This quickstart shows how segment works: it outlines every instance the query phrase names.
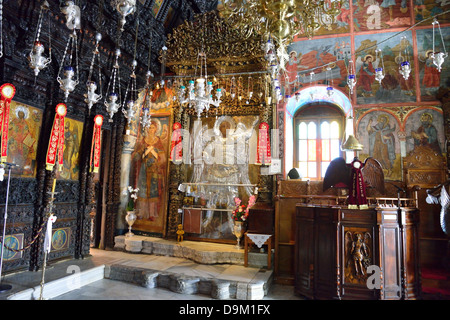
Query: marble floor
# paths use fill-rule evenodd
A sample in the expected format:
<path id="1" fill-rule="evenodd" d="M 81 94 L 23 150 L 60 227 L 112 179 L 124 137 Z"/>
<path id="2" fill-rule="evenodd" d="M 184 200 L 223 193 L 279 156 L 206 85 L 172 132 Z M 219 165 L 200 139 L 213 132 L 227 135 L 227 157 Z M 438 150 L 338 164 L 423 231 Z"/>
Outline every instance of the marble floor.
<path id="1" fill-rule="evenodd" d="M 187 259 L 175 257 L 161 256 L 95 249 L 91 249 L 91 256 L 84 259 L 72 259 L 48 264 L 45 274 L 45 284 L 64 277 L 76 271 L 85 271 L 103 265 L 109 266 L 118 264 L 126 266 L 159 269 L 176 273 L 182 273 L 194 276 L 198 275 L 244 281 L 253 281 L 264 276 L 265 271 L 259 268 L 245 267 L 241 265 L 223 264 L 209 265 L 199 264 Z M 52 298 L 50 300 L 213 300 L 211 296 L 199 294 L 180 294 L 164 288 L 147 288 L 131 283 L 103 278 Z M 0 294 L 0 300 L 10 299 L 14 295 L 30 288 L 37 291 L 42 279 L 42 272 L 23 271 L 9 275 L 5 275 L 2 280 L 2 284 L 10 284 L 12 289 Z M 294 294 L 293 287 L 280 285 L 272 283 L 262 300 L 303 300 Z M 44 284 L 44 293 L 46 288 Z"/>

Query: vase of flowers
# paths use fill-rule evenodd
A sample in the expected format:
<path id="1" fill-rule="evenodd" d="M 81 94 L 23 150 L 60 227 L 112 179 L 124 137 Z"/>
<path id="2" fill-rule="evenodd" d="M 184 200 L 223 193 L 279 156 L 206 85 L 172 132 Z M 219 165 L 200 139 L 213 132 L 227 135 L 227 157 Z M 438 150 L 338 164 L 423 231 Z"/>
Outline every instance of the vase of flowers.
<path id="1" fill-rule="evenodd" d="M 139 190 L 139 188 L 135 188 L 135 189 L 130 186 L 128 186 L 128 190 L 130 198 L 127 207 L 127 215 L 126 213 L 125 219 L 129 227 L 129 231 L 125 235 L 125 236 L 130 237 L 134 235 L 131 230 L 132 226 L 136 220 L 137 216 L 135 210 L 135 203 L 137 199 L 137 193 Z"/>
<path id="2" fill-rule="evenodd" d="M 236 206 L 235 210 L 232 211 L 233 229 L 233 234 L 236 236 L 237 240 L 236 248 L 240 249 L 240 240 L 245 232 L 246 226 L 246 222 L 249 214 L 249 210 L 254 204 L 256 199 L 253 194 L 249 199 L 248 206 L 241 204 L 241 199 L 236 197 L 234 199 Z"/>

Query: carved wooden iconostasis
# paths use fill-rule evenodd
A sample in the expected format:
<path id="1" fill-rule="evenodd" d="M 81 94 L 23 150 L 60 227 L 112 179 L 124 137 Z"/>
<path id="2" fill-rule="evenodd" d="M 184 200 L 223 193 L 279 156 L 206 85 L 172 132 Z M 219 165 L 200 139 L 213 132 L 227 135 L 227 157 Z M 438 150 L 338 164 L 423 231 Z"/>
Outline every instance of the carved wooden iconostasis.
<path id="1" fill-rule="evenodd" d="M 232 233 L 231 211 L 235 208 L 234 197 L 239 197 L 245 204 L 257 188 L 264 197 L 271 191 L 272 176 L 261 177 L 260 172 L 261 166 L 256 164 L 256 148 L 258 141 L 258 126 L 262 121 L 271 124 L 272 118 L 271 103 L 267 104 L 268 89 L 267 74 L 260 47 L 260 38 L 255 34 L 247 34 L 242 30 L 232 28 L 221 19 L 215 11 L 202 15 L 195 16 L 193 22 L 186 22 L 174 30 L 167 43 L 167 65 L 176 75 L 166 77 L 176 94 L 181 86 L 187 86 L 189 80 L 195 80 L 201 75 L 207 74 L 215 90 L 220 88 L 222 93 L 220 107 L 212 106 L 207 110 L 198 114 L 194 108 L 179 103 L 179 96 L 174 104 L 174 123 L 179 123 L 186 134 L 183 138 L 183 152 L 181 164 L 171 161 L 170 168 L 168 222 L 168 236 L 174 236 L 178 224 L 182 223 L 186 229 L 185 239 L 230 243 L 235 243 L 235 237 Z M 199 65 L 199 53 L 205 53 L 207 67 Z"/>
<path id="2" fill-rule="evenodd" d="M 49 262 L 69 257 L 82 258 L 89 255 L 91 246 L 106 249 L 114 247 L 114 237 L 123 227 L 119 210 L 123 196 L 121 188 L 122 162 L 125 158 L 123 150 L 132 139 L 124 138 L 126 120 L 121 110 L 115 114 L 111 123 L 104 104 L 108 94 L 106 90 L 112 76 L 116 49 L 120 48 L 121 54 L 118 60 L 120 76 L 115 85 L 120 83 L 123 96 L 131 75 L 133 58 L 137 60 L 136 75 L 137 88 L 144 87 L 147 80 L 145 75 L 148 70 L 155 72 L 160 70 L 160 62 L 156 59 L 170 29 L 184 20 L 192 17 L 193 13 L 211 9 L 209 4 L 188 3 L 184 1 L 136 1 L 138 14 L 128 15 L 124 30 L 119 29 L 120 15 L 109 1 L 75 1 L 81 12 L 81 27 L 75 30 L 77 37 L 77 56 L 71 47 L 71 54 L 65 51 L 72 31 L 62 10 L 65 2 L 48 0 L 48 7 L 41 10 L 43 1 L 9 1 L 3 3 L 2 56 L 0 61 L 2 83 L 12 83 L 16 89 L 11 105 L 7 162 L 17 164 L 11 171 L 8 213 L 5 242 L 11 250 L 5 250 L 5 258 L 2 271 L 7 272 L 23 269 L 38 271 L 43 263 L 43 231 L 49 211 L 50 195 L 56 178 L 53 212 L 57 218 L 53 226 L 53 243 L 48 258 Z M 66 104 L 65 141 L 62 171 L 46 169 L 46 155 L 57 103 Z M 78 60 L 77 84 L 66 100 L 57 78 L 66 76 L 59 73 L 63 66 L 63 56 Z M 91 171 L 91 147 L 93 142 L 94 120 L 95 115 L 102 115 L 104 119 L 102 126 L 100 165 L 98 173 Z M 39 39 L 44 48 L 43 58 L 51 58 L 46 66 L 36 73 L 31 67 L 29 57 L 40 25 Z M 86 84 L 89 79 L 98 83 L 97 93 L 101 91 L 103 97 L 89 109 L 86 100 Z M 160 120 L 161 126 L 170 137 L 171 112 L 168 108 L 165 115 L 160 112 L 154 118 Z M 5 201 L 8 180 L 7 175 L 0 183 L 0 197 Z M 97 33 L 101 34 L 97 58 L 93 59 Z M 160 221 L 156 232 L 163 233 L 166 223 Z M 0 206 L 0 215 L 4 214 L 5 207 L 3 202 Z M 163 212 L 162 220 L 167 218 Z M 135 50 L 139 53 L 134 57 Z M 165 207 L 168 201 L 164 199 Z"/>

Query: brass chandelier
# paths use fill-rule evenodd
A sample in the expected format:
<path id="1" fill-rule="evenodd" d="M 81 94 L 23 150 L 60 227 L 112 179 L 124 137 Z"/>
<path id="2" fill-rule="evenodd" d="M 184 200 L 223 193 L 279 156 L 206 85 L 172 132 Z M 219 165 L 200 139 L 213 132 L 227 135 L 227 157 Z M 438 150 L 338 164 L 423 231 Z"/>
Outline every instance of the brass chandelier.
<path id="1" fill-rule="evenodd" d="M 343 0 L 281 0 L 277 1 L 271 0 L 225 0 L 221 2 L 223 7 L 220 11 L 221 16 L 226 19 L 231 20 L 232 24 L 238 27 L 249 28 L 249 32 L 255 30 L 262 35 L 269 35 L 277 41 L 278 45 L 286 45 L 297 35 L 302 35 L 311 38 L 318 29 L 322 26 L 329 26 L 335 22 L 335 18 L 340 12 L 341 5 Z"/>

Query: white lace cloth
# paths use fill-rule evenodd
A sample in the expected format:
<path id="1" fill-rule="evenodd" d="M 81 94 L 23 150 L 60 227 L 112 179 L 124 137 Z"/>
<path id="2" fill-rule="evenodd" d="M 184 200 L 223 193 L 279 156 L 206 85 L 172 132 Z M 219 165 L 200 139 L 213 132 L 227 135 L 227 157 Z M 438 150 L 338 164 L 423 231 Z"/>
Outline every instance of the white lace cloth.
<path id="1" fill-rule="evenodd" d="M 251 234 L 247 233 L 247 235 L 252 241 L 252 242 L 258 246 L 258 248 L 261 248 L 262 246 L 272 235 L 260 234 Z"/>

